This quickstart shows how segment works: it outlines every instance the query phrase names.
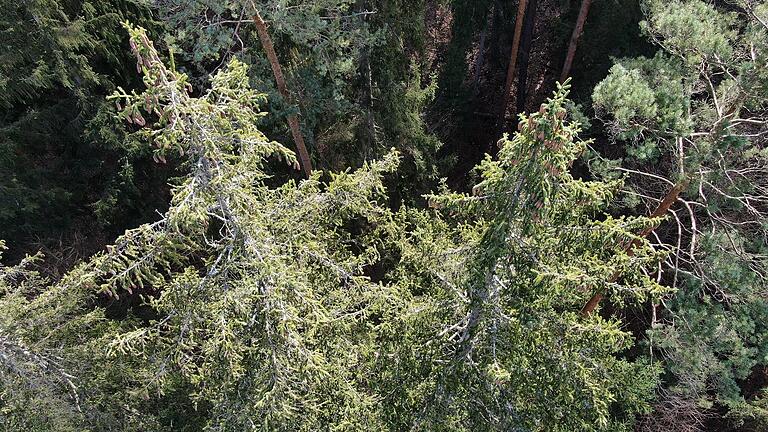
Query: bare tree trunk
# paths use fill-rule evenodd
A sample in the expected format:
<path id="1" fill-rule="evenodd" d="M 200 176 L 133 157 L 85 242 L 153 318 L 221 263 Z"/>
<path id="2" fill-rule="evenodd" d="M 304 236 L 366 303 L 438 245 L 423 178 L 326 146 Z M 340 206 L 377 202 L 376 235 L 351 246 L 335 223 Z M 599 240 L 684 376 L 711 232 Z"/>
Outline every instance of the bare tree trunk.
<path id="1" fill-rule="evenodd" d="M 499 127 L 504 128 L 507 110 L 511 96 L 511 90 L 514 80 L 516 71 L 518 54 L 523 24 L 526 13 L 527 0 L 519 0 L 519 5 L 517 13 L 512 46 L 504 91 L 502 104 L 500 108 L 500 112 L 498 121 Z"/>
<path id="2" fill-rule="evenodd" d="M 529 0 L 527 6 L 521 39 L 520 66 L 520 73 L 519 73 L 516 99 L 516 114 L 525 111 L 525 104 L 527 100 L 527 88 L 528 68 L 535 26 L 535 22 L 537 13 L 537 0 Z"/>
<path id="3" fill-rule="evenodd" d="M 254 9 L 254 20 L 260 41 L 265 51 L 273 72 L 279 92 L 286 101 L 290 102 L 290 98 L 283 73 L 266 26 L 255 5 L 253 5 Z M 287 119 L 290 129 L 297 148 L 302 169 L 307 177 L 311 176 L 312 170 L 311 161 L 309 155 L 301 130 L 298 118 L 296 114 L 290 114 Z"/>
<path id="4" fill-rule="evenodd" d="M 366 161 L 374 154 L 377 142 L 375 118 L 374 113 L 374 91 L 371 61 L 371 51 L 370 47 L 366 47 L 361 60 L 362 76 L 363 82 L 362 87 L 364 90 L 362 105 L 365 109 L 366 113 L 366 134 L 367 141 L 364 147 L 363 156 Z M 358 0 L 357 5 L 358 11 L 362 13 L 367 11 L 368 0 Z M 364 16 L 364 20 L 368 21 L 368 16 Z"/>
<path id="5" fill-rule="evenodd" d="M 688 184 L 688 180 L 682 180 L 673 187 L 667 194 L 658 206 L 650 216 L 652 218 L 656 218 L 664 216 L 678 199 L 679 195 Z M 596 292 L 590 299 L 581 310 L 581 315 L 590 315 L 596 309 L 603 297 L 603 292 Z M 624 248 L 631 257 L 633 249 L 639 242 L 639 239 L 635 239 Z M 638 233 L 639 237 L 644 238 L 654 231 L 655 227 L 648 227 Z M 608 282 L 614 282 L 620 277 L 619 273 L 615 273 L 609 278 Z"/>
<path id="6" fill-rule="evenodd" d="M 484 57 L 486 46 L 486 42 L 489 24 L 488 22 L 491 18 L 489 13 L 489 16 L 485 23 L 482 31 L 480 37 L 478 50 L 478 54 L 475 62 L 473 83 L 474 91 L 477 92 L 479 84 L 481 73 L 484 62 Z"/>
<path id="7" fill-rule="evenodd" d="M 570 39 L 569 45 L 565 61 L 560 79 L 561 84 L 569 77 L 578 44 L 579 39 L 583 30 L 592 0 L 583 0 L 581 6 L 574 30 Z"/>

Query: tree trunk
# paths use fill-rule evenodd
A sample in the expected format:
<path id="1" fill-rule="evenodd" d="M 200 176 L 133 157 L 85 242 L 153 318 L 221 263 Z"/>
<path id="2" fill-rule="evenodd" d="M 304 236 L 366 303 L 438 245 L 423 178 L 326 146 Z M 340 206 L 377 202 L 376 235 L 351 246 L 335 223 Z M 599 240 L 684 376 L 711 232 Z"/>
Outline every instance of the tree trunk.
<path id="1" fill-rule="evenodd" d="M 486 42 L 489 24 L 488 21 L 492 18 L 489 16 L 484 25 L 483 29 L 481 33 L 479 42 L 478 53 L 475 63 L 474 70 L 473 87 L 475 92 L 479 91 L 478 90 L 481 73 L 484 62 L 484 57 L 486 46 Z"/>
<path id="2" fill-rule="evenodd" d="M 522 113 L 525 109 L 525 104 L 527 100 L 527 81 L 529 60 L 535 26 L 537 4 L 537 0 L 529 0 L 526 11 L 525 18 L 521 40 L 520 65 L 520 70 L 517 89 L 516 113 Z"/>
<path id="3" fill-rule="evenodd" d="M 278 90 L 284 99 L 290 103 L 290 97 L 287 88 L 284 76 L 265 23 L 254 5 L 254 20 L 260 41 L 265 51 L 273 72 L 277 84 Z M 301 130 L 298 118 L 296 114 L 292 114 L 287 117 L 290 130 L 298 151 L 301 167 L 308 178 L 312 172 L 312 167 L 310 159 Z"/>
<path id="4" fill-rule="evenodd" d="M 668 212 L 671 207 L 677 200 L 680 194 L 687 185 L 689 181 L 683 180 L 675 185 L 667 194 L 655 210 L 649 217 L 654 218 L 662 217 Z M 602 292 L 596 292 L 582 309 L 581 314 L 585 316 L 589 315 L 596 309 L 603 297 Z M 635 239 L 624 248 L 631 257 L 633 249 L 639 242 L 639 239 Z M 655 227 L 648 227 L 638 233 L 639 237 L 644 238 L 654 231 Z M 619 273 L 615 273 L 609 278 L 608 282 L 615 282 L 620 277 Z"/>
<path id="5" fill-rule="evenodd" d="M 503 129 L 505 125 L 506 114 L 511 95 L 511 88 L 514 81 L 516 70 L 518 54 L 523 24 L 526 13 L 527 0 L 519 0 L 519 5 L 517 13 L 512 47 L 509 62 L 506 81 L 504 89 L 503 98 L 498 121 L 499 127 Z"/>
<path id="6" fill-rule="evenodd" d="M 569 77 L 572 65 L 580 36 L 583 31 L 584 26 L 592 0 L 583 0 L 581 6 L 574 30 L 570 39 L 566 57 L 560 79 L 561 84 Z"/>

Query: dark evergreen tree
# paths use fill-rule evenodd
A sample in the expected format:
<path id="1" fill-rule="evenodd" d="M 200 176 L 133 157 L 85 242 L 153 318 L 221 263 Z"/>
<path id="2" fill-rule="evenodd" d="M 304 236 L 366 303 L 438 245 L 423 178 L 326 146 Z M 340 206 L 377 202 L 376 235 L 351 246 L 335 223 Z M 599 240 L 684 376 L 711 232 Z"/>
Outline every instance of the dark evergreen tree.
<path id="1" fill-rule="evenodd" d="M 141 3 L 128 0 L 90 2 L 77 0 L 4 1 L 0 18 L 0 43 L 2 50 L 0 65 L 0 191 L 0 238 L 10 239 L 13 254 L 62 240 L 82 253 L 91 253 L 119 231 L 152 213 L 155 205 L 162 205 L 163 194 L 145 192 L 164 185 L 153 179 L 163 177 L 161 169 L 146 170 L 147 164 L 135 164 L 148 152 L 126 140 L 124 127 L 113 119 L 114 109 L 103 99 L 119 85 L 131 86 L 135 69 L 125 52 L 126 37 L 120 30 L 120 20 L 129 19 L 138 22 L 148 22 L 149 12 Z M 72 245 L 82 238 L 82 245 Z"/>

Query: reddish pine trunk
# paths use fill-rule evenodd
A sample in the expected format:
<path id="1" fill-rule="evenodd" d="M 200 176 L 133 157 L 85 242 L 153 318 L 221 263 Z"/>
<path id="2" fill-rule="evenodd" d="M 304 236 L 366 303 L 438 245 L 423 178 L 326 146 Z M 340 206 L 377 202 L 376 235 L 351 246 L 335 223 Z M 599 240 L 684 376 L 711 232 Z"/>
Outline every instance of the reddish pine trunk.
<path id="1" fill-rule="evenodd" d="M 529 0 L 526 10 L 525 19 L 521 40 L 520 65 L 520 72 L 518 78 L 516 112 L 521 114 L 525 109 L 525 104 L 527 100 L 527 80 L 530 55 L 535 27 L 535 23 L 537 12 L 537 0 Z"/>
<path id="2" fill-rule="evenodd" d="M 503 101 L 501 106 L 498 123 L 503 130 L 505 122 L 506 114 L 511 96 L 511 88 L 514 82 L 515 75 L 516 71 L 518 54 L 523 24 L 526 13 L 527 0 L 519 0 L 519 5 L 516 20 L 512 46 L 503 97 Z"/>
<path id="3" fill-rule="evenodd" d="M 667 194 L 655 210 L 650 216 L 652 218 L 662 217 L 668 212 L 671 207 L 677 200 L 681 192 L 687 185 L 687 181 L 681 181 L 674 186 Z M 586 316 L 591 314 L 599 304 L 603 297 L 602 292 L 596 292 L 590 299 L 582 309 L 581 314 Z M 637 235 L 642 238 L 648 236 L 656 227 L 647 227 Z M 627 245 L 625 249 L 630 256 L 633 254 L 632 249 L 640 242 L 636 240 Z M 608 282 L 614 282 L 619 278 L 620 274 L 616 273 L 609 278 Z"/>
<path id="4" fill-rule="evenodd" d="M 569 77 L 576 51 L 579 39 L 583 30 L 592 0 L 583 0 L 581 6 L 574 30 L 570 39 L 569 45 L 565 61 L 560 79 L 561 84 Z"/>
<path id="5" fill-rule="evenodd" d="M 254 5 L 255 14 L 254 19 L 258 35 L 273 71 L 279 92 L 286 101 L 290 101 L 284 76 L 265 23 Z M 296 144 L 302 169 L 308 178 L 312 172 L 312 167 L 310 159 L 300 127 L 299 121 L 296 114 L 292 114 L 288 116 L 288 122 L 292 136 Z"/>

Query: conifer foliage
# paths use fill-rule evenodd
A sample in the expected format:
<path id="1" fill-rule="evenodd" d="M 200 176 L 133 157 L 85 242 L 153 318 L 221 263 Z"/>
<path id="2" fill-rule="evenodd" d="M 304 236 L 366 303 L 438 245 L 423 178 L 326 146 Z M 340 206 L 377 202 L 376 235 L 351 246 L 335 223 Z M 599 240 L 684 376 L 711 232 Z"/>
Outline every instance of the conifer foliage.
<path id="1" fill-rule="evenodd" d="M 738 383 L 760 377 L 768 350 L 765 325 L 768 299 L 765 295 L 766 206 L 767 202 L 765 126 L 768 120 L 765 63 L 768 51 L 765 2 L 735 1 L 731 10 L 698 0 L 662 2 L 650 0 L 643 2 L 647 18 L 640 26 L 661 49 L 653 58 L 621 59 L 594 91 L 595 107 L 605 118 L 614 140 L 627 142 L 627 156 L 622 170 L 629 175 L 634 194 L 644 199 L 633 199 L 629 206 L 640 205 L 642 200 L 675 202 L 668 225 L 655 234 L 658 248 L 672 251 L 666 262 L 668 284 L 678 290 L 656 315 L 649 336 L 655 355 L 668 360 L 669 379 L 653 417 L 648 419 L 648 429 L 692 430 L 701 426 L 720 409 L 728 412 L 733 424 L 768 425 L 764 395 L 757 391 L 742 392 Z"/>
<path id="2" fill-rule="evenodd" d="M 159 202 L 155 199 L 135 200 L 142 190 L 146 190 L 151 176 L 143 177 L 147 184 L 135 182 L 142 152 L 126 144 L 124 129 L 114 121 L 104 98 L 118 85 L 130 84 L 135 73 L 125 48 L 126 38 L 119 25 L 122 19 L 149 24 L 149 10 L 141 3 L 128 0 L 90 2 L 77 0 L 38 0 L 26 2 L 3 1 L 0 17 L 0 153 L 0 237 L 15 243 L 9 245 L 15 257 L 32 241 L 47 244 L 53 239 L 71 239 L 70 234 L 80 232 L 91 238 L 91 244 L 99 244 L 99 232 L 124 229 L 127 219 L 141 215 L 146 204 Z M 92 253 L 92 247 L 86 247 L 83 253 Z"/>
<path id="3" fill-rule="evenodd" d="M 610 292 L 614 301 L 632 303 L 659 296 L 664 290 L 641 271 L 662 258 L 641 239 L 631 255 L 621 245 L 637 239 L 633 232 L 655 222 L 642 218 L 612 218 L 601 213 L 620 184 L 576 180 L 568 172 L 568 166 L 585 147 L 577 138 L 578 125 L 566 121 L 565 87 L 530 117 L 521 117 L 520 132 L 501 142 L 500 157 L 478 166 L 483 178 L 471 196 L 447 191 L 430 197 L 436 210 L 387 209 L 383 177 L 398 166 L 396 153 L 321 183 L 317 172 L 308 180 L 267 187 L 267 158 L 296 163 L 294 154 L 258 131 L 260 95 L 248 88 L 246 66 L 235 59 L 213 78 L 211 90 L 192 98 L 186 76 L 164 65 L 143 29 L 129 27 L 133 52 L 147 88 L 142 93 L 119 91 L 112 96 L 126 121 L 148 126 L 140 132 L 153 143 L 156 160 L 182 154 L 189 173 L 175 188 L 170 209 L 157 221 L 127 232 L 109 249 L 50 286 L 22 266 L 3 269 L 3 345 L 2 396 L 5 424 L 34 421 L 43 429 L 63 430 L 55 422 L 66 421 L 71 430 L 318 430 L 471 430 L 522 429 L 526 430 L 629 429 L 635 415 L 646 410 L 656 382 L 656 368 L 618 356 L 632 344 L 618 317 L 580 316 L 578 307 L 595 289 Z M 105 318 L 102 303 L 132 298 L 135 305 L 120 322 Z M 41 397 L 66 416 L 42 416 L 31 402 Z"/>
<path id="4" fill-rule="evenodd" d="M 753 0 L 621 0 L 634 10 L 609 19 L 609 2 L 422 0 L 158 0 L 153 2 L 46 0 L 7 4 L 0 17 L 0 99 L 0 238 L 0 400 L 0 431 L 516 431 L 737 432 L 765 430 L 768 425 L 768 279 L 767 82 L 768 2 Z M 582 108 L 570 101 L 571 75 L 582 81 L 591 62 L 610 50 L 593 41 L 643 11 L 639 28 L 654 46 L 633 47 L 604 75 L 578 83 L 577 96 L 593 84 L 591 104 Z M 515 96 L 532 110 L 514 118 L 486 109 L 514 93 L 497 94 L 516 75 L 524 86 Z M 555 76 L 567 45 L 566 74 Z M 631 36 L 610 52 L 626 52 Z M 86 238 L 89 246 L 72 244 L 71 237 Z M 583 5 L 573 27 L 574 3 Z M 515 133 L 493 136 L 500 126 Z M 571 65 L 572 53 L 588 53 Z M 598 117 L 593 128 L 584 112 Z"/>

